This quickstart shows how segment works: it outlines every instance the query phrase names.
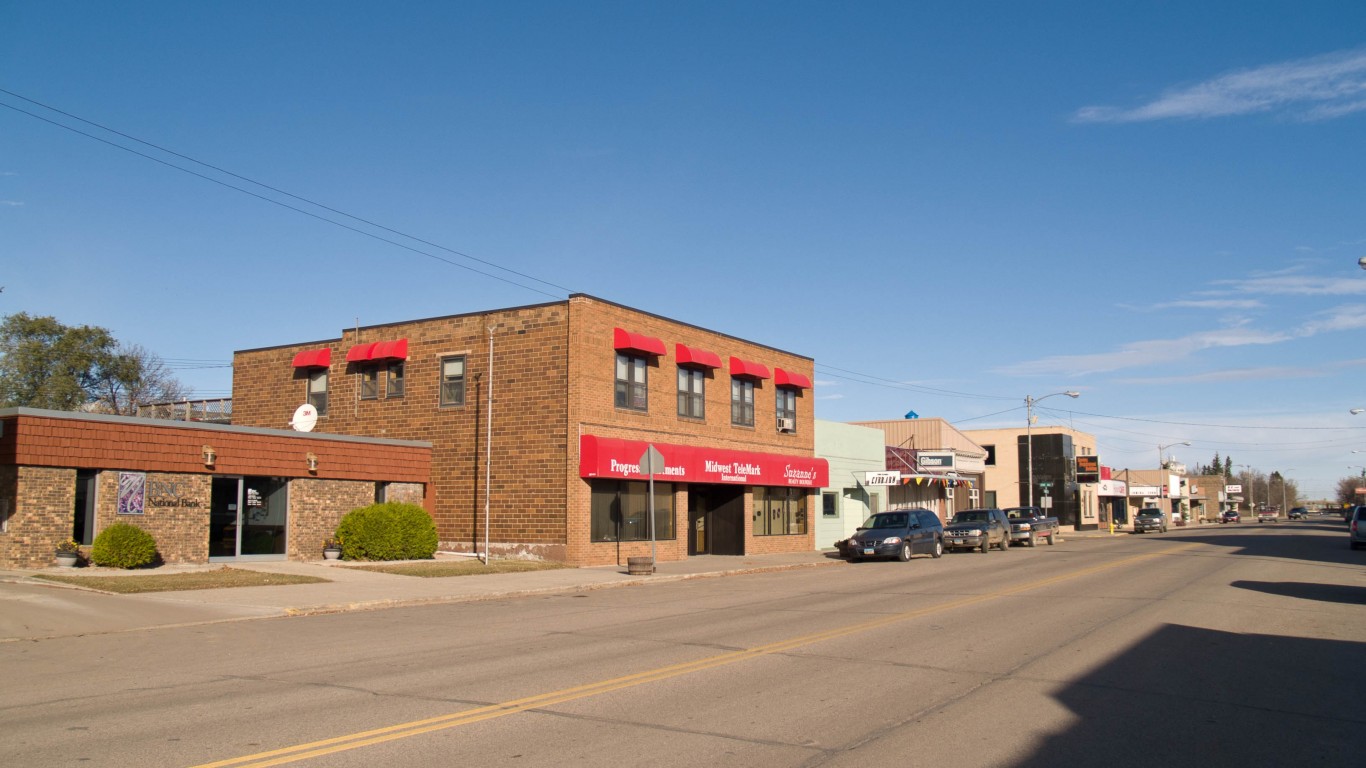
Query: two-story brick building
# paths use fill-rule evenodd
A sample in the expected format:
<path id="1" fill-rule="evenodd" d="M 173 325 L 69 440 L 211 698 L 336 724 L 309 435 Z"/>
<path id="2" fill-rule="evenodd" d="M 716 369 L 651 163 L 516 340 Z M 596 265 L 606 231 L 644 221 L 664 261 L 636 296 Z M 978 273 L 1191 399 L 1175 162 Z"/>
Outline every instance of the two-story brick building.
<path id="1" fill-rule="evenodd" d="M 578 293 L 564 301 L 348 329 L 338 338 L 236 352 L 234 360 L 234 425 L 284 426 L 299 404 L 310 402 L 319 409 L 318 432 L 423 441 L 433 445 L 430 504 L 444 549 L 552 559 L 582 565 L 619 563 L 652 553 L 647 476 L 641 472 L 641 457 L 652 444 L 664 460 L 654 475 L 654 546 L 661 561 L 694 555 L 808 551 L 814 547 L 813 494 L 828 482 L 827 463 L 814 457 L 813 363 L 812 359 Z"/>

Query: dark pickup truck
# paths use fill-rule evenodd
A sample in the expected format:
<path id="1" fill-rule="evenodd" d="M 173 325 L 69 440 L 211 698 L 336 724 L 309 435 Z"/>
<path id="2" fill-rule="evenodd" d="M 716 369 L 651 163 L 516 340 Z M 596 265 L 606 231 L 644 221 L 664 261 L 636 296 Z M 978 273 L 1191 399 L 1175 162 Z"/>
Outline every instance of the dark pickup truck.
<path id="1" fill-rule="evenodd" d="M 1010 539 L 1010 525 L 1003 512 L 999 508 L 966 510 L 956 513 L 950 522 L 944 529 L 944 546 L 950 549 L 976 549 L 983 553 L 988 553 L 991 547 L 998 547 L 1003 551 L 1008 550 Z"/>
<path id="2" fill-rule="evenodd" d="M 1022 542 L 1031 547 L 1037 546 L 1040 539 L 1046 540 L 1049 545 L 1053 545 L 1059 529 L 1059 520 L 1055 517 L 1047 516 L 1041 508 L 1036 506 L 1007 507 L 1004 511 L 1011 525 L 1010 539 L 1012 543 Z"/>

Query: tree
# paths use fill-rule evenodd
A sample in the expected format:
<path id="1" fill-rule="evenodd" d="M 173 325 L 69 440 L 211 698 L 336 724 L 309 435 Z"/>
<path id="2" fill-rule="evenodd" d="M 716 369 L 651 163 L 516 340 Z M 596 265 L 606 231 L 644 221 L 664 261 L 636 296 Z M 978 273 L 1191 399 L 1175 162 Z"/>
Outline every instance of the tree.
<path id="1" fill-rule="evenodd" d="M 1227 478 L 1232 478 L 1232 469 L 1233 465 L 1231 457 L 1227 456 L 1224 458 L 1223 475 Z"/>
<path id="2" fill-rule="evenodd" d="M 1357 488 L 1362 487 L 1366 487 L 1366 471 L 1364 471 L 1362 476 L 1351 476 L 1340 479 L 1337 484 L 1336 491 L 1336 500 L 1345 504 L 1356 504 L 1359 497 L 1356 492 Z"/>
<path id="3" fill-rule="evenodd" d="M 66 326 L 54 318 L 17 313 L 6 317 L 0 325 L 0 407 L 27 407 L 57 410 L 94 410 L 111 413 L 132 413 L 141 397 L 157 397 L 165 391 L 181 398 L 184 387 L 171 376 L 159 359 L 139 346 L 121 346 L 107 329 L 91 326 Z"/>
<path id="4" fill-rule="evenodd" d="M 160 358 L 140 345 L 120 345 L 113 364 L 102 370 L 102 374 L 90 388 L 95 408 L 101 412 L 125 415 L 136 415 L 140 404 L 184 400 L 188 395 L 188 389 L 173 376 Z"/>

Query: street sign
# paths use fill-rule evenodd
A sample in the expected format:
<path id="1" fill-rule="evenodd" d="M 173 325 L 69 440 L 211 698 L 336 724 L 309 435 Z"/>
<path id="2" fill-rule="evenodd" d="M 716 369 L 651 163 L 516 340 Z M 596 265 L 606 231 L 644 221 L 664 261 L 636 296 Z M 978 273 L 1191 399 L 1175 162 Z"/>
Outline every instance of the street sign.
<path id="1" fill-rule="evenodd" d="M 660 451 L 651 444 L 641 456 L 639 460 L 640 468 L 641 473 L 648 476 L 653 474 L 662 472 L 664 468 L 664 459 Z"/>
<path id="2" fill-rule="evenodd" d="M 1044 509 L 1051 509 L 1053 506 L 1053 500 L 1051 496 L 1043 496 L 1039 499 L 1040 507 Z"/>
<path id="3" fill-rule="evenodd" d="M 899 471 L 869 471 L 865 473 L 865 484 L 871 486 L 895 486 L 900 484 L 901 474 Z"/>

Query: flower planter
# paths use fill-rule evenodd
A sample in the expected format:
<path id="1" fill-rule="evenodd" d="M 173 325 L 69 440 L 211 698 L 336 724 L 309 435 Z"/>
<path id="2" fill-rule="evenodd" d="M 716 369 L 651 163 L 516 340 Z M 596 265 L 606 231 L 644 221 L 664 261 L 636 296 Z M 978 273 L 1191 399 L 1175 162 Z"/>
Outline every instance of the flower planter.
<path id="1" fill-rule="evenodd" d="M 79 557 L 78 553 L 66 552 L 56 552 L 55 557 L 56 565 L 60 567 L 76 567 Z"/>
<path id="2" fill-rule="evenodd" d="M 340 548 L 324 548 L 324 555 L 325 559 L 332 560 L 340 559 L 342 551 Z"/>

